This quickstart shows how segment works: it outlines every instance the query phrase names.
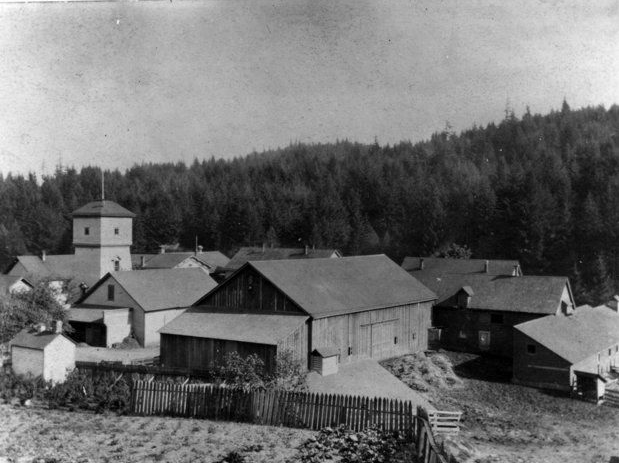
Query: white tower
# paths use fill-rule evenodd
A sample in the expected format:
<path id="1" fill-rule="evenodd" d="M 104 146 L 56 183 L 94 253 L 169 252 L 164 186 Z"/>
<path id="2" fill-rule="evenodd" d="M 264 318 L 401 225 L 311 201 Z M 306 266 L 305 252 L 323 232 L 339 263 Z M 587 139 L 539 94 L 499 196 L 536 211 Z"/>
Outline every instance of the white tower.
<path id="1" fill-rule="evenodd" d="M 75 250 L 75 256 L 80 258 L 88 270 L 88 277 L 93 277 L 97 280 L 109 272 L 132 269 L 130 250 L 132 243 L 132 222 L 135 214 L 112 201 L 106 200 L 102 200 L 89 203 L 73 212 L 73 243 Z"/>

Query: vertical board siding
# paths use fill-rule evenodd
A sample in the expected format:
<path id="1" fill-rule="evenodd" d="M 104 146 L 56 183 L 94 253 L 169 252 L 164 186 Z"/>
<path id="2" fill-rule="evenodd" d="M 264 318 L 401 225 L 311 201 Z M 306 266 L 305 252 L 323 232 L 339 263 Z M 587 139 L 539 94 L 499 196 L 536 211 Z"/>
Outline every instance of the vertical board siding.
<path id="1" fill-rule="evenodd" d="M 338 349 L 340 354 L 340 361 L 352 361 L 362 358 L 372 357 L 378 360 L 395 356 L 418 352 L 427 349 L 428 345 L 427 331 L 431 326 L 431 302 L 424 302 L 330 317 L 318 319 L 312 321 L 311 349 L 327 346 Z M 347 354 L 350 346 L 351 354 Z"/>
<path id="2" fill-rule="evenodd" d="M 250 267 L 246 268 L 220 285 L 217 290 L 202 300 L 200 304 L 239 311 L 255 311 L 268 313 L 277 312 L 286 312 L 305 313 L 283 293 L 267 280 Z"/>

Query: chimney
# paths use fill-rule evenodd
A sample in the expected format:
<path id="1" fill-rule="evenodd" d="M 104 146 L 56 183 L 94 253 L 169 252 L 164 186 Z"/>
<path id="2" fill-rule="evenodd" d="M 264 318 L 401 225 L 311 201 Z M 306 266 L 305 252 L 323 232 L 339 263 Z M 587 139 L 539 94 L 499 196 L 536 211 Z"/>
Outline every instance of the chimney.
<path id="1" fill-rule="evenodd" d="M 619 312 L 619 297 L 618 295 L 614 295 L 612 299 L 607 304 L 608 307 L 612 310 L 616 312 Z"/>
<path id="2" fill-rule="evenodd" d="M 81 291 L 82 296 L 84 296 L 86 293 L 88 289 L 88 285 L 86 283 L 82 282 L 79 285 L 79 287 Z"/>
<path id="3" fill-rule="evenodd" d="M 513 276 L 520 276 L 520 269 L 518 264 L 515 264 L 513 268 Z"/>
<path id="4" fill-rule="evenodd" d="M 158 253 L 162 254 L 165 254 L 165 245 L 160 245 L 159 248 L 160 248 L 160 252 Z"/>
<path id="5" fill-rule="evenodd" d="M 203 246 L 202 245 L 198 245 L 197 248 L 197 252 L 198 254 L 202 254 L 203 250 Z"/>
<path id="6" fill-rule="evenodd" d="M 422 270 L 424 269 L 424 258 L 420 258 L 419 261 L 419 269 Z"/>
<path id="7" fill-rule="evenodd" d="M 38 323 L 36 327 L 36 331 L 41 334 L 45 332 L 47 328 L 45 323 L 41 322 L 42 323 Z"/>
<path id="8" fill-rule="evenodd" d="M 266 244 L 264 241 L 262 244 L 262 253 L 265 253 L 266 249 Z"/>
<path id="9" fill-rule="evenodd" d="M 46 251 L 44 250 L 42 250 L 41 259 L 44 263 L 46 260 Z"/>
<path id="10" fill-rule="evenodd" d="M 489 260 L 485 260 L 484 263 L 484 273 L 488 274 L 489 272 Z"/>
<path id="11" fill-rule="evenodd" d="M 309 255 L 309 247 L 310 246 L 306 245 L 305 246 L 304 252 L 306 256 Z"/>
<path id="12" fill-rule="evenodd" d="M 140 257 L 140 267 L 143 268 L 145 267 L 145 256 L 143 255 L 141 256 Z"/>
<path id="13" fill-rule="evenodd" d="M 54 323 L 55 333 L 57 334 L 61 334 L 62 332 L 63 326 L 63 322 L 60 320 L 56 320 Z"/>

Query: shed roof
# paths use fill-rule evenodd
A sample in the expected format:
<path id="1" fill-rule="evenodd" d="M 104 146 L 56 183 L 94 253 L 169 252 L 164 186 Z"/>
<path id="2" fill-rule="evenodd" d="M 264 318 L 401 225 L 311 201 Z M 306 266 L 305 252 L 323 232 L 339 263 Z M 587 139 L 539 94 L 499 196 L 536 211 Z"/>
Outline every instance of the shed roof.
<path id="1" fill-rule="evenodd" d="M 72 212 L 72 217 L 127 217 L 132 218 L 136 216 L 135 214 L 116 203 L 116 202 L 108 200 L 99 200 L 88 203 Z"/>
<path id="2" fill-rule="evenodd" d="M 558 309 L 563 292 L 567 286 L 571 298 L 571 292 L 567 277 L 544 276 L 496 276 L 484 274 L 450 274 L 439 276 L 424 272 L 416 272 L 415 276 L 438 295 L 437 306 L 457 306 L 456 294 L 466 286 L 470 287 L 473 293 L 467 310 L 491 310 L 545 314 L 555 314 Z"/>
<path id="3" fill-rule="evenodd" d="M 123 271 L 108 273 L 81 298 L 79 303 L 88 303 L 88 299 L 92 293 L 106 281 L 113 278 L 145 312 L 174 308 L 186 307 L 190 306 L 216 286 L 216 282 L 202 268 L 176 268 L 174 269 L 150 269 L 135 271 Z"/>
<path id="4" fill-rule="evenodd" d="M 573 364 L 577 363 L 610 347 L 619 343 L 619 314 L 606 306 L 601 306 L 593 308 L 579 308 L 571 316 L 547 316 L 517 325 L 514 328 L 550 350 L 559 356 Z"/>
<path id="5" fill-rule="evenodd" d="M 40 333 L 35 329 L 30 327 L 24 329 L 17 334 L 9 343 L 12 346 L 22 347 L 39 350 L 43 350 L 49 344 L 59 337 L 64 337 L 75 344 L 74 341 L 68 338 L 61 333 L 56 333 L 47 331 Z"/>
<path id="6" fill-rule="evenodd" d="M 249 261 L 279 260 L 290 259 L 304 259 L 329 258 L 334 255 L 341 257 L 340 252 L 334 249 L 315 249 L 309 248 L 306 255 L 306 248 L 296 248 L 242 247 L 229 261 L 228 263 L 221 266 L 231 270 L 235 270 L 239 268 L 244 264 Z"/>
<path id="7" fill-rule="evenodd" d="M 344 257 L 337 259 L 328 258 L 318 259 L 293 260 L 253 261 L 248 263 L 315 319 L 342 314 L 401 305 L 411 303 L 434 300 L 436 295 L 385 255 Z"/>
<path id="8" fill-rule="evenodd" d="M 518 260 L 501 260 L 467 259 L 444 258 L 432 257 L 405 257 L 401 265 L 406 271 L 413 272 L 422 271 L 437 274 L 449 274 L 453 273 L 462 274 L 486 273 L 492 275 L 513 275 L 516 265 L 520 271 L 520 265 Z M 421 269 L 421 262 L 423 259 L 423 269 Z M 486 271 L 486 262 L 488 262 L 488 270 Z"/>
<path id="9" fill-rule="evenodd" d="M 211 269 L 214 269 L 219 266 L 223 267 L 227 265 L 230 259 L 228 258 L 222 253 L 218 251 L 205 251 L 197 253 L 191 252 L 177 252 L 156 254 L 145 261 L 145 268 L 173 268 L 189 258 L 194 258 Z"/>
<path id="10" fill-rule="evenodd" d="M 17 282 L 22 281 L 27 285 L 32 288 L 33 286 L 28 280 L 20 276 L 8 275 L 0 275 L 0 294 L 8 294 L 10 291 L 12 286 L 16 284 Z"/>
<path id="11" fill-rule="evenodd" d="M 340 353 L 338 348 L 326 346 L 322 346 L 324 347 L 317 347 L 312 351 L 312 355 L 318 355 L 324 358 L 335 356 L 339 355 Z"/>
<path id="12" fill-rule="evenodd" d="M 160 329 L 159 333 L 164 334 L 228 340 L 253 343 L 275 345 L 306 321 L 309 317 L 302 315 L 277 315 L 254 313 L 222 313 L 198 307 L 192 307 L 177 317 Z"/>

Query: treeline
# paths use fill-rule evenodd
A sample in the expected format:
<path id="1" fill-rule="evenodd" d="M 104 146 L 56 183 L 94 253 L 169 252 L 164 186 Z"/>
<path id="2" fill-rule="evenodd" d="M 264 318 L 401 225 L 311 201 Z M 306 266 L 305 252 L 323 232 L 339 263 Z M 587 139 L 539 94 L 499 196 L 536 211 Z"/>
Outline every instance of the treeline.
<path id="1" fill-rule="evenodd" d="M 156 251 L 159 245 L 177 243 L 192 250 L 196 238 L 207 249 L 217 249 L 230 253 L 242 245 L 267 245 L 333 247 L 347 254 L 385 252 L 397 261 L 406 255 L 431 255 L 454 243 L 468 246 L 477 258 L 519 258 L 526 273 L 569 275 L 579 302 L 598 303 L 613 294 L 619 220 L 619 106 L 587 108 L 573 111 L 565 101 L 561 110 L 545 115 L 526 113 L 520 118 L 509 112 L 501 123 L 473 128 L 458 134 L 443 131 L 420 143 L 403 142 L 393 146 L 365 145 L 346 141 L 329 144 L 297 144 L 228 161 L 211 159 L 191 163 L 136 165 L 124 173 L 117 171 L 105 172 L 106 198 L 115 200 L 138 215 L 134 223 L 134 251 Z M 6 264 L 18 253 L 71 253 L 71 210 L 100 197 L 100 169 L 88 167 L 79 170 L 61 168 L 38 183 L 34 175 L 0 177 L 0 263 Z"/>

